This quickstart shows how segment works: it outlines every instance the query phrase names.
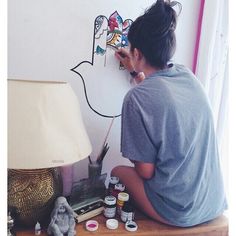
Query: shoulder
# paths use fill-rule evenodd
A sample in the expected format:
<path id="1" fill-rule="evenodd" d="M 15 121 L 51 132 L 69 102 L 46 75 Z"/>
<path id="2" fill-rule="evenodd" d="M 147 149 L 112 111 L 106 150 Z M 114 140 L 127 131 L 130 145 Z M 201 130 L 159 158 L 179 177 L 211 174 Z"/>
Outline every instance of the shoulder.
<path id="1" fill-rule="evenodd" d="M 123 103 L 124 105 L 131 106 L 136 109 L 137 108 L 141 106 L 145 105 L 146 101 L 150 98 L 148 98 L 150 95 L 150 90 L 149 86 L 147 86 L 146 82 L 143 81 L 143 82 L 138 85 L 137 85 L 133 88 L 129 90 L 127 94 L 125 95 Z"/>
<path id="2" fill-rule="evenodd" d="M 123 100 L 123 105 L 127 104 L 132 103 L 132 101 L 135 93 L 134 89 L 136 88 L 133 88 L 129 90 L 126 94 Z"/>
<path id="3" fill-rule="evenodd" d="M 180 72 L 188 74 L 194 76 L 193 72 L 187 67 L 185 65 L 181 64 L 174 64 L 175 70 L 178 72 Z"/>

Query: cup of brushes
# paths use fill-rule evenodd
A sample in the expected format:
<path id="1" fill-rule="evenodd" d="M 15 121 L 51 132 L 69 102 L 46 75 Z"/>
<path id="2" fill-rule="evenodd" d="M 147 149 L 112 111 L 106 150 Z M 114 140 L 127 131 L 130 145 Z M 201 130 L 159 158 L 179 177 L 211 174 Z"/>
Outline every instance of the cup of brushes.
<path id="1" fill-rule="evenodd" d="M 89 155 L 88 159 L 89 157 L 89 163 L 88 168 L 89 178 L 94 178 L 101 175 L 102 165 L 103 160 L 106 154 L 109 149 L 108 143 L 104 144 L 101 151 L 96 160 L 97 161 L 92 161 Z"/>

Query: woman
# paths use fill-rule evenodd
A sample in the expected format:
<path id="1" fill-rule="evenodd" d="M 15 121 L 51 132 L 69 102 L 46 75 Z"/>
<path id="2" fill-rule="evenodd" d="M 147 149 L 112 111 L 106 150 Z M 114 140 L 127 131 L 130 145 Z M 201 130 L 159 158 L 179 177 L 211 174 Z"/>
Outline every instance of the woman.
<path id="1" fill-rule="evenodd" d="M 163 0 L 159 0 L 144 13 L 145 14 L 136 19 L 131 26 L 128 36 L 130 44 L 130 52 L 123 49 L 117 51 L 115 55 L 132 75 L 138 84 L 128 92 L 124 99 L 122 111 L 121 150 L 123 156 L 129 159 L 134 163 L 134 167 L 119 166 L 113 169 L 111 175 L 118 176 L 126 186 L 129 193 L 141 210 L 153 219 L 167 224 L 184 227 L 193 226 L 213 219 L 220 215 L 226 208 L 226 204 L 220 167 L 212 114 L 208 100 L 198 80 L 189 69 L 181 65 L 168 63 L 175 51 L 176 43 L 175 35 L 176 21 L 176 13 L 172 7 L 176 2 L 167 2 Z"/>

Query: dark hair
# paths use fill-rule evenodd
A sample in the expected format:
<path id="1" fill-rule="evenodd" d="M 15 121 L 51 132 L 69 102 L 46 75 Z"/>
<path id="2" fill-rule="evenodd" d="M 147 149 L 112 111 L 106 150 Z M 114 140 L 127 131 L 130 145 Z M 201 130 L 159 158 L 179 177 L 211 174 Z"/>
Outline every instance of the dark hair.
<path id="1" fill-rule="evenodd" d="M 159 68 L 164 68 L 168 62 L 174 54 L 176 47 L 176 41 L 175 32 L 177 17 L 175 10 L 171 7 L 179 2 L 173 2 L 161 0 L 157 0 L 150 8 L 146 10 L 144 14 L 136 19 L 132 24 L 129 31 L 128 35 L 128 39 L 131 45 L 131 52 L 135 48 L 139 49 L 143 54 L 148 63 L 152 66 Z"/>

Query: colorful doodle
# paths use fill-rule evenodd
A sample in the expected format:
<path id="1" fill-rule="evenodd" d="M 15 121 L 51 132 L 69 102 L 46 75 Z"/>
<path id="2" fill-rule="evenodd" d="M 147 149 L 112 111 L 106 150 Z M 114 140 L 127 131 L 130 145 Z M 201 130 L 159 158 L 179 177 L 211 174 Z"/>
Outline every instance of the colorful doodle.
<path id="1" fill-rule="evenodd" d="M 107 50 L 102 49 L 99 45 L 97 45 L 96 50 L 97 51 L 95 51 L 97 55 L 104 55 L 106 51 Z"/>
<path id="2" fill-rule="evenodd" d="M 132 20 L 128 19 L 124 21 L 123 20 L 121 16 L 119 15 L 117 11 L 115 11 L 109 18 L 108 23 L 107 42 L 107 46 L 113 47 L 117 48 L 124 47 L 128 46 L 128 41 L 127 37 L 129 29 L 132 23 Z"/>
<path id="3" fill-rule="evenodd" d="M 111 47 L 117 49 L 123 47 L 127 47 L 128 45 L 128 39 L 127 37 L 129 29 L 133 21 L 130 19 L 126 19 L 125 22 L 116 10 L 108 19 L 104 16 L 98 16 L 95 20 L 95 27 L 94 31 L 95 35 L 94 36 L 95 40 L 99 40 L 101 37 L 105 32 L 107 33 L 106 38 L 106 47 Z M 101 48 L 103 53 L 107 50 L 100 45 L 98 45 L 94 53 L 99 54 L 100 54 L 101 50 L 100 50 Z M 104 20 L 108 22 L 104 25 Z M 107 24 L 107 28 L 104 28 L 105 25 Z"/>

